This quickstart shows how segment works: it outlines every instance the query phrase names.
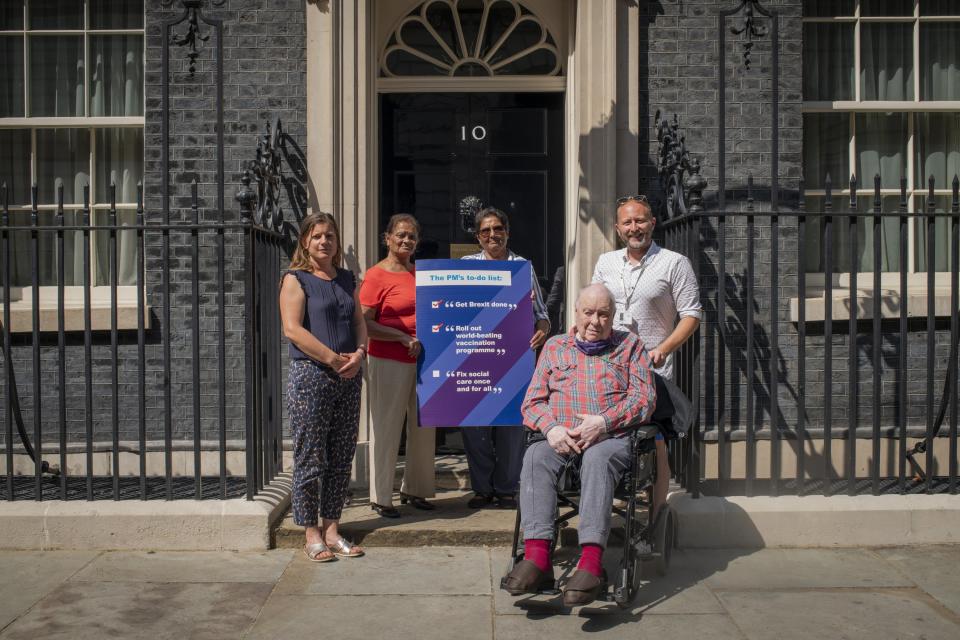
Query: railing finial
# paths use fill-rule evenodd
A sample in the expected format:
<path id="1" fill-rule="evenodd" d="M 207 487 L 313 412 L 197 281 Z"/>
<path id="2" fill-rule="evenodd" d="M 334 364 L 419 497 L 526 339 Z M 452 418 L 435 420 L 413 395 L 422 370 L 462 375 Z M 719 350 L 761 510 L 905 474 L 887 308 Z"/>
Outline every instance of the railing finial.
<path id="1" fill-rule="evenodd" d="M 657 167 L 660 185 L 665 195 L 666 218 L 670 219 L 691 212 L 697 212 L 703 209 L 703 192 L 707 185 L 706 179 L 700 174 L 701 168 L 699 159 L 691 156 L 685 145 L 685 138 L 679 126 L 678 117 L 675 113 L 671 124 L 665 117 L 661 119 L 661 110 L 656 110 L 655 119 L 658 141 L 658 156 Z"/>
<path id="2" fill-rule="evenodd" d="M 241 186 L 236 195 L 236 198 L 240 205 L 241 217 L 244 221 L 252 221 L 258 198 L 257 193 L 251 187 L 251 173 L 250 169 L 246 169 L 241 179 Z"/>

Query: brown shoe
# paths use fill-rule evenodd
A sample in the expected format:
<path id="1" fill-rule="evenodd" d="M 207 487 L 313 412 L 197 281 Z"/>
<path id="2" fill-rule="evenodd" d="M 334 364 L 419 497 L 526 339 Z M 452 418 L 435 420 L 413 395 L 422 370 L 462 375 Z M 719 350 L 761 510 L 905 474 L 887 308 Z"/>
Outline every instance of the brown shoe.
<path id="1" fill-rule="evenodd" d="M 588 604 L 596 600 L 602 588 L 606 583 L 606 575 L 601 578 L 596 576 L 586 571 L 578 569 L 567 582 L 563 594 L 563 605 L 570 607 Z"/>
<path id="2" fill-rule="evenodd" d="M 501 587 L 513 596 L 531 593 L 536 593 L 545 589 L 553 589 L 555 580 L 552 565 L 549 572 L 543 572 L 531 561 L 524 559 L 515 565 L 512 571 L 503 579 Z"/>

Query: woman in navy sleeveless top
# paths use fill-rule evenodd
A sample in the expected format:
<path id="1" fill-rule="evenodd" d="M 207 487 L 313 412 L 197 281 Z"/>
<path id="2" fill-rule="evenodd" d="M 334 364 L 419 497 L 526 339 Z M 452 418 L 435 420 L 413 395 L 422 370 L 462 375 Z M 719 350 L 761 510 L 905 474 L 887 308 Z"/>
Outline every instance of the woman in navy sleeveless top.
<path id="1" fill-rule="evenodd" d="M 294 451 L 293 495 L 292 499 L 294 522 L 306 528 L 304 552 L 311 561 L 324 562 L 340 557 L 355 557 L 363 554 L 363 549 L 339 536 L 338 525 L 344 503 L 358 435 L 362 362 L 366 355 L 367 333 L 357 296 L 356 278 L 351 271 L 341 268 L 342 256 L 339 228 L 330 214 L 318 213 L 304 217 L 289 270 L 282 276 L 279 303 L 284 334 L 290 342 L 290 363 L 287 396 Z"/>

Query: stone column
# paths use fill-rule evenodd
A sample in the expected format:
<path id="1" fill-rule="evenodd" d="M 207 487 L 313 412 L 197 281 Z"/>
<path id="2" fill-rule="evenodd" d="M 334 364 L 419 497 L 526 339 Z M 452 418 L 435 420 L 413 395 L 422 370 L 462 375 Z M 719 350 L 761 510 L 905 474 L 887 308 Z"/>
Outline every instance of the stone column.
<path id="1" fill-rule="evenodd" d="M 339 221 L 346 267 L 361 275 L 376 259 L 378 231 L 376 227 L 376 146 L 369 143 L 376 135 L 375 67 L 369 45 L 373 38 L 372 0 L 341 1 L 337 0 L 309 0 L 306 5 L 307 21 L 307 96 L 309 196 L 311 209 L 332 213 Z M 368 437 L 366 398 L 364 394 L 358 449 L 354 469 L 354 482 L 363 485 L 367 482 L 367 447 Z"/>
<path id="2" fill-rule="evenodd" d="M 327 0 L 316 0 L 307 3 L 308 167 L 310 174 L 310 203 L 312 208 L 333 213 L 340 223 L 347 266 L 357 272 L 365 270 L 376 253 L 376 229 L 367 229 L 367 221 L 375 219 L 373 208 L 376 202 L 375 159 L 370 142 L 376 131 L 375 70 L 368 47 L 373 33 L 371 0 L 352 2 L 331 2 Z"/>
<path id="3" fill-rule="evenodd" d="M 617 189 L 617 92 L 618 60 L 617 27 L 618 7 L 623 0 L 592 0 L 577 3 L 572 53 L 568 73 L 568 149 L 566 238 L 567 242 L 567 300 L 574 300 L 578 289 L 589 282 L 597 257 L 613 247 L 616 239 L 612 211 Z M 572 322 L 573 304 L 567 308 L 568 322 Z"/>

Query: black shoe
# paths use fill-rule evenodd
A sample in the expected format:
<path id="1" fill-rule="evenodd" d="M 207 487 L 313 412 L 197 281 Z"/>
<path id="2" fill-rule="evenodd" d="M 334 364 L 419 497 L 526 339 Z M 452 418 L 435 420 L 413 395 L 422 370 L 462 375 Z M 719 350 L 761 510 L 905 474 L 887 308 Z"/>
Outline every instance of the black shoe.
<path id="1" fill-rule="evenodd" d="M 382 517 L 391 518 L 399 518 L 401 515 L 398 509 L 392 506 L 387 506 L 371 503 L 371 509 Z"/>
<path id="2" fill-rule="evenodd" d="M 499 508 L 509 510 L 517 510 L 517 501 L 514 495 L 508 494 L 503 494 L 501 495 L 497 495 L 496 498 Z"/>
<path id="3" fill-rule="evenodd" d="M 406 504 L 408 503 L 416 509 L 425 510 L 432 510 L 437 509 L 435 505 L 429 502 L 425 498 L 409 495 L 410 494 L 401 493 L 401 504 Z"/>
<path id="4" fill-rule="evenodd" d="M 501 580 L 501 588 L 514 596 L 531 593 L 535 594 L 541 591 L 554 589 L 555 583 L 553 567 L 546 573 L 542 571 L 531 561 L 524 559 L 515 565 L 512 571 Z"/>
<path id="5" fill-rule="evenodd" d="M 569 607 L 586 605 L 596 600 L 602 590 L 606 588 L 607 580 L 605 571 L 602 577 L 598 577 L 584 570 L 577 569 L 567 583 L 563 592 L 563 605 Z"/>
<path id="6" fill-rule="evenodd" d="M 478 509 L 488 507 L 493 504 L 495 499 L 492 494 L 476 493 L 467 503 L 468 508 L 473 509 Z"/>

